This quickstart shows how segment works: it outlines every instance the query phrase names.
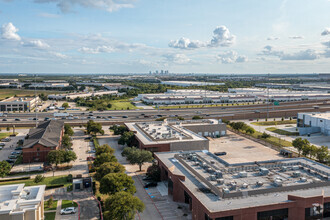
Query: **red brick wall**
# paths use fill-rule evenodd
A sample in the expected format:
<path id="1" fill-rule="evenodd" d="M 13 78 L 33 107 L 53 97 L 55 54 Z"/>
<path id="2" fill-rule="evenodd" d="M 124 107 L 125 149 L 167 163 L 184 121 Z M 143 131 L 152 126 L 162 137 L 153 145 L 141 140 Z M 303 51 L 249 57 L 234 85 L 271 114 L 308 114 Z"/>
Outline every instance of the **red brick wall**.
<path id="1" fill-rule="evenodd" d="M 137 139 L 139 143 L 139 148 L 142 149 L 149 150 L 153 152 L 166 152 L 170 151 L 170 144 L 160 144 L 148 145 L 144 145 L 137 137 Z"/>

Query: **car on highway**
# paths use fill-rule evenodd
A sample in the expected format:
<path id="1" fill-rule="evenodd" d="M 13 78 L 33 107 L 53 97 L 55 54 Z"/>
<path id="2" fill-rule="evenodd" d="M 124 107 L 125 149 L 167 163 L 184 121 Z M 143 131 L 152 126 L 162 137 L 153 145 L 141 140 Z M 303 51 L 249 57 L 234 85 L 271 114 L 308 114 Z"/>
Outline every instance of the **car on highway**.
<path id="1" fill-rule="evenodd" d="M 125 115 L 123 116 L 121 117 L 123 118 L 127 118 L 129 117 Z"/>
<path id="2" fill-rule="evenodd" d="M 17 118 L 15 118 L 15 121 L 21 121 L 21 119 Z"/>
<path id="3" fill-rule="evenodd" d="M 219 156 L 223 156 L 227 154 L 226 152 L 215 152 L 214 155 Z"/>
<path id="4" fill-rule="evenodd" d="M 77 116 L 75 116 L 74 119 L 79 119 L 79 117 Z"/>
<path id="5" fill-rule="evenodd" d="M 36 121 L 40 119 L 37 118 L 33 118 L 32 120 Z"/>
<path id="6" fill-rule="evenodd" d="M 108 116 L 108 118 L 114 118 L 112 116 Z"/>
<path id="7" fill-rule="evenodd" d="M 74 207 L 67 207 L 69 208 L 61 209 L 60 213 L 61 215 L 68 214 L 72 214 L 76 213 L 76 208 Z"/>
<path id="8" fill-rule="evenodd" d="M 158 185 L 157 182 L 149 182 L 145 184 L 144 187 L 145 188 L 156 187 Z"/>
<path id="9" fill-rule="evenodd" d="M 7 119 L 5 118 L 3 118 L 2 121 L 7 121 Z"/>
<path id="10" fill-rule="evenodd" d="M 45 117 L 44 120 L 44 121 L 48 121 L 50 118 L 49 117 Z"/>
<path id="11" fill-rule="evenodd" d="M 99 118 L 103 118 L 100 116 L 96 116 L 96 118 L 101 119 Z"/>
<path id="12" fill-rule="evenodd" d="M 89 116 L 93 116 L 93 113 L 90 113 Z"/>

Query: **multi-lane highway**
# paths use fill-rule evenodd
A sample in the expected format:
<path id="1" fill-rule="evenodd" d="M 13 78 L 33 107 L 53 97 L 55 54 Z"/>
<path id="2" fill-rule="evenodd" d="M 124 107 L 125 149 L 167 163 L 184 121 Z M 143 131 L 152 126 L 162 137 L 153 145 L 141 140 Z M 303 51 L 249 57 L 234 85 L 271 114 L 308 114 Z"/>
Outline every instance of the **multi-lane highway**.
<path id="1" fill-rule="evenodd" d="M 66 111 L 71 115 L 68 117 L 55 117 L 58 119 L 66 120 L 67 122 L 76 123 L 84 123 L 88 120 L 91 119 L 104 122 L 104 123 L 148 120 L 154 120 L 158 117 L 175 117 L 179 116 L 189 120 L 195 115 L 199 115 L 205 118 L 220 118 L 232 120 L 233 119 L 266 118 L 267 116 L 272 117 L 289 117 L 296 116 L 298 112 L 309 112 L 313 111 L 320 112 L 330 111 L 330 101 L 309 102 L 304 102 L 281 103 L 279 106 L 268 105 L 263 104 L 259 105 L 229 106 L 208 107 L 202 108 L 162 109 L 146 110 L 141 109 L 135 110 L 109 111 L 96 111 L 92 112 L 86 111 Z M 28 113 L 9 113 L 4 116 L 0 117 L 0 125 L 17 124 L 27 123 L 28 124 L 34 124 L 33 120 L 36 116 L 36 114 L 32 112 Z M 54 112 L 38 112 L 37 115 L 38 120 L 43 120 L 47 118 L 51 119 L 54 118 Z"/>

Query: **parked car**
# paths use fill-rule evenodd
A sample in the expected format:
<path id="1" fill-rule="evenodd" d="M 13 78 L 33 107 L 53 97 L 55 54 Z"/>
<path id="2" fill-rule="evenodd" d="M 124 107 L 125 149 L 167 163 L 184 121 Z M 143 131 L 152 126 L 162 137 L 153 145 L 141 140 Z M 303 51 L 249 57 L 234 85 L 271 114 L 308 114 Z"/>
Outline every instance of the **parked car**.
<path id="1" fill-rule="evenodd" d="M 0 141 L 5 142 L 10 142 L 11 140 L 11 138 L 4 138 Z"/>
<path id="2" fill-rule="evenodd" d="M 61 215 L 68 214 L 72 214 L 76 213 L 76 208 L 74 207 L 67 207 L 69 208 L 61 209 L 60 213 Z"/>
<path id="3" fill-rule="evenodd" d="M 11 159 L 17 159 L 17 155 L 9 155 L 8 158 Z"/>
<path id="4" fill-rule="evenodd" d="M 9 162 L 7 163 L 14 163 L 15 161 L 16 160 L 9 159 L 5 161 Z"/>
<path id="5" fill-rule="evenodd" d="M 87 153 L 95 153 L 97 151 L 93 150 L 91 150 Z"/>
<path id="6" fill-rule="evenodd" d="M 10 155 L 20 155 L 21 153 L 22 152 L 15 151 L 10 153 L 12 154 Z"/>
<path id="7" fill-rule="evenodd" d="M 5 143 L 0 143 L 0 146 L 3 147 L 5 146 Z"/>
<path id="8" fill-rule="evenodd" d="M 22 150 L 22 147 L 17 147 L 16 146 L 15 151 L 20 150 Z"/>
<path id="9" fill-rule="evenodd" d="M 156 187 L 158 185 L 157 182 L 149 182 L 145 184 L 144 187 L 145 188 Z"/>
<path id="10" fill-rule="evenodd" d="M 222 156 L 226 155 L 226 152 L 215 152 L 214 154 L 217 156 Z"/>
<path id="11" fill-rule="evenodd" d="M 152 180 L 152 178 L 148 176 L 146 176 L 142 178 L 144 181 L 148 181 Z"/>
<path id="12" fill-rule="evenodd" d="M 4 148 L 0 146 L 0 150 L 2 150 Z"/>
<path id="13" fill-rule="evenodd" d="M 89 156 L 89 158 L 88 156 L 86 160 L 89 161 L 94 161 L 95 159 L 95 157 L 91 156 Z"/>

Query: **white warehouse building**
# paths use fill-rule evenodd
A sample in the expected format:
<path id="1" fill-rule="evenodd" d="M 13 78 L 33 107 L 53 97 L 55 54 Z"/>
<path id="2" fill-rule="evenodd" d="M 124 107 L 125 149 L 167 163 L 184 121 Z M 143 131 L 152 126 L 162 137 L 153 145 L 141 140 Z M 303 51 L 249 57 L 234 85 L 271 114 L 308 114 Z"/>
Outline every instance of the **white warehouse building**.
<path id="1" fill-rule="evenodd" d="M 319 132 L 327 136 L 330 136 L 330 112 L 326 112 L 328 113 L 298 113 L 297 122 L 297 126 L 299 129 L 299 133 L 302 135 L 314 133 L 319 133 Z"/>

